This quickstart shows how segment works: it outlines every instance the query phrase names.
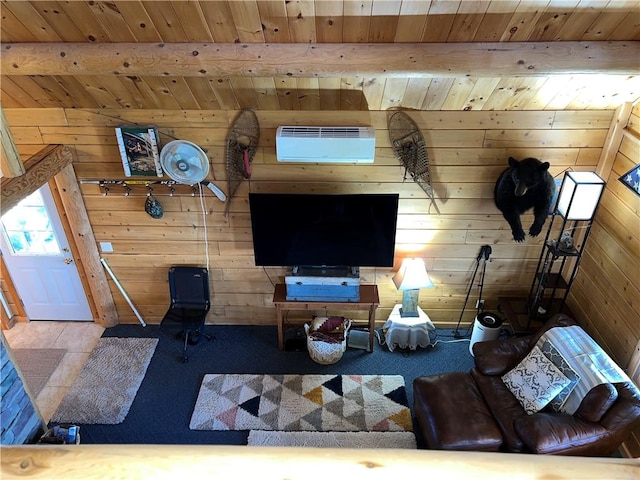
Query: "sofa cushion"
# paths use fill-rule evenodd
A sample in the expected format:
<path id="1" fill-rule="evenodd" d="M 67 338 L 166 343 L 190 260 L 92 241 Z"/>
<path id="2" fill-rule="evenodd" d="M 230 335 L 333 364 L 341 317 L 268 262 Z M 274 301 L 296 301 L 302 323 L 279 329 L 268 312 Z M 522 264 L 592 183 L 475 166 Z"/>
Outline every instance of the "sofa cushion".
<path id="1" fill-rule="evenodd" d="M 525 444 L 527 452 L 543 454 L 599 455 L 603 453 L 608 456 L 611 443 L 616 443 L 609 441 L 610 433 L 601 425 L 588 422 L 567 414 L 555 413 L 538 413 L 533 415 L 520 418 L 514 422 L 516 431 Z"/>
<path id="2" fill-rule="evenodd" d="M 438 375 L 418 377 L 413 381 L 414 412 L 428 448 L 433 449 L 487 451 L 498 451 L 502 443 L 502 436 L 491 415 L 471 375 L 463 372 L 452 372 Z"/>
<path id="3" fill-rule="evenodd" d="M 615 387 L 611 383 L 601 384 L 591 389 L 583 399 L 574 415 L 589 422 L 599 422 L 602 417 L 609 409 L 618 398 L 618 393 Z"/>
<path id="4" fill-rule="evenodd" d="M 516 399 L 501 380 L 500 376 L 483 375 L 477 368 L 472 368 L 471 373 L 498 427 L 502 433 L 503 439 L 503 443 L 502 450 L 513 452 L 519 452 L 524 451 L 525 447 L 522 441 L 516 433 L 514 429 L 514 423 L 516 419 L 527 416 L 522 406 Z"/>
<path id="5" fill-rule="evenodd" d="M 540 347 L 545 356 L 570 380 L 570 383 L 566 386 L 549 402 L 549 406 L 553 411 L 560 412 L 562 407 L 570 393 L 571 393 L 580 379 L 579 375 L 572 369 L 561 354 L 556 348 L 551 341 L 545 340 Z"/>
<path id="6" fill-rule="evenodd" d="M 473 345 L 474 363 L 481 373 L 488 375 L 502 375 L 509 371 L 522 360 L 531 349 L 529 339 L 524 337 L 512 338 L 505 340 L 499 340 L 482 342 L 478 342 Z"/>
<path id="7" fill-rule="evenodd" d="M 569 379 L 546 357 L 538 347 L 534 347 L 528 355 L 514 368 L 501 377 L 506 386 L 521 404 L 527 414 L 534 414 L 543 408 L 570 383 Z"/>

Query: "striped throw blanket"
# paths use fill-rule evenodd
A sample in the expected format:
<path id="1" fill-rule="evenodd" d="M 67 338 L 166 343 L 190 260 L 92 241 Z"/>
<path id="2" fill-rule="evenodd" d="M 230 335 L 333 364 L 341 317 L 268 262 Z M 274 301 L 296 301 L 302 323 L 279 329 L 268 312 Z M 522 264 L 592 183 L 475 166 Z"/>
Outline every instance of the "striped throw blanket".
<path id="1" fill-rule="evenodd" d="M 600 384 L 607 383 L 613 383 L 631 381 L 625 373 L 581 327 L 577 326 L 552 328 L 543 334 L 536 345 L 542 349 L 545 342 L 551 343 L 577 376 L 577 381 L 559 409 L 561 412 L 572 414 L 578 409 L 582 400 L 591 389 Z"/>

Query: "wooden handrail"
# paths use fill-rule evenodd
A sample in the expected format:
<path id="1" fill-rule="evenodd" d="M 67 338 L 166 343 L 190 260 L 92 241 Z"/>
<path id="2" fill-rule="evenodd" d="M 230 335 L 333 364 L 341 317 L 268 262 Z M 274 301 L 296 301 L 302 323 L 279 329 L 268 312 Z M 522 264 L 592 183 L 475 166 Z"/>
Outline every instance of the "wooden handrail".
<path id="1" fill-rule="evenodd" d="M 291 479 L 318 480 L 350 478 L 354 479 L 441 478 L 491 480 L 604 478 L 611 480 L 639 478 L 640 472 L 640 459 L 567 457 L 542 455 L 393 449 L 350 449 L 279 447 L 160 445 L 75 445 L 55 446 L 34 445 L 0 448 L 0 476 L 4 480 L 23 478 L 36 479 L 77 479 L 98 478 L 102 479 L 179 478 L 258 478 L 262 480 Z"/>

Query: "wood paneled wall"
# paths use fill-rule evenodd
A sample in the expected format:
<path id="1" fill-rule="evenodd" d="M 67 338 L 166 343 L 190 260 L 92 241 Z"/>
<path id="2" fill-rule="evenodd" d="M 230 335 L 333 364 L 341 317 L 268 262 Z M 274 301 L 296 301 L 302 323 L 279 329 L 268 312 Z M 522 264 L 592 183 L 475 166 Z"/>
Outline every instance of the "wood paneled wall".
<path id="1" fill-rule="evenodd" d="M 607 183 L 584 254 L 577 277 L 568 299 L 570 307 L 587 331 L 600 343 L 619 365 L 627 367 L 640 337 L 640 197 L 620 182 L 619 178 L 640 162 L 640 102 L 634 106 L 609 176 L 605 179 Z M 626 446 L 634 457 L 640 456 L 640 428 L 636 430 Z"/>
<path id="2" fill-rule="evenodd" d="M 614 111 L 410 112 L 422 130 L 428 145 L 434 186 L 441 215 L 436 215 L 421 189 L 409 179 L 404 182 L 404 171 L 389 145 L 387 126 L 388 112 L 304 111 L 295 112 L 262 110 L 257 112 L 261 128 L 260 146 L 252 168 L 252 179 L 243 183 L 232 201 L 229 218 L 223 216 L 225 205 L 209 193 L 205 195 L 206 219 L 211 272 L 212 308 L 207 321 L 222 324 L 274 324 L 275 313 L 272 304 L 273 283 L 282 282 L 286 271 L 282 268 L 261 268 L 254 266 L 247 192 L 320 192 L 363 193 L 398 192 L 401 198 L 397 237 L 396 268 L 406 255 L 423 256 L 436 287 L 421 291 L 421 305 L 438 325 L 456 325 L 481 246 L 488 243 L 494 249 L 486 273 L 484 296 L 487 310 L 496 310 L 498 295 L 521 295 L 528 292 L 541 247 L 541 238 L 529 238 L 520 245 L 512 240 L 509 227 L 493 204 L 493 185 L 511 155 L 519 159 L 531 155 L 550 162 L 554 177 L 567 169 L 594 170 Z M 203 216 L 198 196 L 192 197 L 190 187 L 179 186 L 171 197 L 167 187 L 156 186 L 153 192 L 164 208 L 164 217 L 155 220 L 145 213 L 146 187 L 139 185 L 126 197 L 122 187 L 113 187 L 106 197 L 98 185 L 84 183 L 81 189 L 97 242 L 111 242 L 115 252 L 102 254 L 147 322 L 158 324 L 168 305 L 167 269 L 174 264 L 205 264 Z M 73 166 L 80 181 L 124 178 L 113 127 L 128 123 L 154 124 L 159 128 L 162 144 L 176 138 L 191 140 L 206 149 L 211 160 L 213 181 L 227 191 L 224 157 L 224 142 L 237 111 L 96 110 L 58 109 L 5 109 L 6 116 L 21 154 L 26 155 L 38 150 L 42 144 L 57 143 L 71 147 L 75 154 Z M 375 164 L 357 165 L 277 164 L 275 156 L 275 130 L 278 125 L 372 125 L 377 132 Z M 394 304 L 402 299 L 392 283 L 393 268 L 362 269 L 363 282 L 379 284 L 381 303 L 378 319 L 384 321 Z M 136 318 L 114 284 L 110 284 L 122 323 L 138 323 Z M 474 287 L 462 325 L 469 325 L 474 317 L 477 291 Z M 533 216 L 527 215 L 524 221 L 528 226 Z"/>
<path id="3" fill-rule="evenodd" d="M 600 204 L 575 284 L 570 293 L 570 305 L 573 311 L 588 322 L 587 326 L 620 365 L 627 366 L 640 335 L 640 197 L 619 181 L 619 178 L 640 162 L 640 131 L 638 127 L 640 108 L 638 103 L 634 109 L 628 126 L 624 134 L 611 171 L 606 181 L 607 185 Z"/>
<path id="4" fill-rule="evenodd" d="M 255 108 L 271 110 L 385 110 L 395 108 L 419 110 L 478 110 L 489 111 L 512 110 L 554 110 L 572 109 L 613 110 L 622 102 L 635 100 L 640 90 L 640 75 L 578 75 L 498 76 L 497 71 L 495 76 L 470 75 L 455 77 L 416 78 L 402 77 L 344 77 L 332 78 L 244 77 L 233 76 L 204 78 L 190 77 L 163 78 L 150 75 L 106 76 L 83 76 L 19 75 L 3 77 L 0 98 L 5 108 L 35 108 L 42 107 L 134 109 L 226 109 Z"/>

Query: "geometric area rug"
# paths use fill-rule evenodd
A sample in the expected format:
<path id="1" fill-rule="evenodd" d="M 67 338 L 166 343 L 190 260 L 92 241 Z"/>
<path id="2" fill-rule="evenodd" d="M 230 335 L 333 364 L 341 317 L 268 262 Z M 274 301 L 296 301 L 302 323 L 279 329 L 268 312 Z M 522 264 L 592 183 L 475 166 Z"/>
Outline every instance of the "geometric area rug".
<path id="1" fill-rule="evenodd" d="M 54 423 L 95 424 L 118 424 L 123 422 L 133 402 L 145 375 L 158 343 L 158 339 L 150 338 L 126 338 L 102 337 L 88 357 L 87 361 L 51 419 Z"/>
<path id="2" fill-rule="evenodd" d="M 190 424 L 191 430 L 248 430 L 350 432 L 365 431 L 412 431 L 412 422 L 403 377 L 399 375 L 310 375 L 206 374 L 203 379 Z"/>

